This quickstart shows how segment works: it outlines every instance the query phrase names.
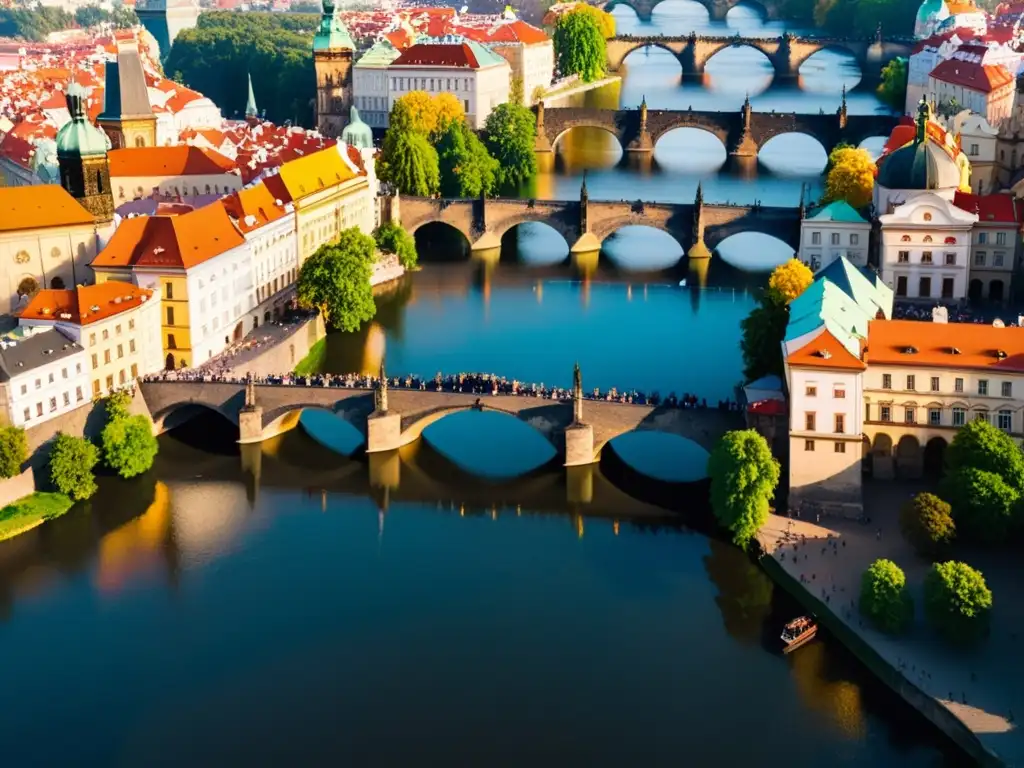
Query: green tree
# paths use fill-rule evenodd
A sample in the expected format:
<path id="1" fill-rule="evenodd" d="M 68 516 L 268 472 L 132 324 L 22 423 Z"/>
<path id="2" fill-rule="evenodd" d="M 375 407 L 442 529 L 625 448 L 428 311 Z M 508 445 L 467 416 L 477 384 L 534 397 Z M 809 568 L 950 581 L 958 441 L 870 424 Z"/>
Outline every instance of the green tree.
<path id="1" fill-rule="evenodd" d="M 997 474 L 972 467 L 963 467 L 946 475 L 940 486 L 940 495 L 949 501 L 958 533 L 967 541 L 985 544 L 999 544 L 1006 540 L 1014 526 L 1019 494 Z"/>
<path id="2" fill-rule="evenodd" d="M 524 105 L 525 99 L 524 82 L 522 77 L 512 77 L 510 84 L 510 88 L 508 101 L 513 104 Z"/>
<path id="3" fill-rule="evenodd" d="M 763 299 L 741 323 L 741 336 L 740 345 L 744 366 L 743 374 L 747 382 L 752 381 L 766 375 L 783 376 L 783 366 L 781 344 L 784 338 L 789 316 L 788 306 Z"/>
<path id="4" fill-rule="evenodd" d="M 903 536 L 915 549 L 919 554 L 929 558 L 937 558 L 945 556 L 951 547 L 956 536 L 956 529 L 949 504 L 933 494 L 922 492 L 902 506 L 900 517 L 900 526 Z"/>
<path id="5" fill-rule="evenodd" d="M 445 197 L 476 197 L 493 194 L 499 169 L 498 162 L 491 157 L 483 143 L 464 122 L 452 122 L 440 136 L 437 146 L 439 162 L 440 193 Z"/>
<path id="6" fill-rule="evenodd" d="M 116 28 L 121 29 L 129 29 L 135 26 L 142 25 L 133 7 L 126 6 L 118 1 L 114 6 L 111 16 L 111 21 Z"/>
<path id="7" fill-rule="evenodd" d="M 404 195 L 428 197 L 437 193 L 439 189 L 439 172 L 437 151 L 423 134 L 391 125 L 386 133 L 382 151 L 382 161 L 379 175 L 382 180 L 392 183 Z"/>
<path id="8" fill-rule="evenodd" d="M 865 571 L 862 576 L 859 600 L 859 611 L 879 629 L 886 633 L 897 634 L 905 631 L 913 616 L 913 600 L 907 587 L 904 572 L 892 561 L 885 559 L 876 559 Z"/>
<path id="9" fill-rule="evenodd" d="M 28 454 L 26 437 L 24 429 L 19 427 L 7 426 L 0 429 L 0 478 L 10 478 L 20 474 L 23 465 L 27 459 Z"/>
<path id="10" fill-rule="evenodd" d="M 113 392 L 105 398 L 104 404 L 108 422 L 120 418 L 126 418 L 130 416 L 130 408 L 132 400 L 132 395 L 130 391 L 126 390 L 119 390 Z"/>
<path id="11" fill-rule="evenodd" d="M 881 82 L 877 89 L 878 97 L 884 102 L 901 113 L 905 110 L 908 79 L 908 60 L 904 57 L 897 57 L 884 66 L 881 73 Z"/>
<path id="12" fill-rule="evenodd" d="M 961 562 L 951 561 L 933 564 L 924 581 L 925 614 L 931 624 L 947 639 L 957 644 L 969 644 L 977 641 L 987 633 L 993 601 L 993 596 L 986 583 L 982 573 Z"/>
<path id="13" fill-rule="evenodd" d="M 536 119 L 534 113 L 527 107 L 505 103 L 496 107 L 487 118 L 485 123 L 486 139 L 486 147 L 489 153 L 498 163 L 497 177 L 498 187 L 508 190 L 513 190 L 536 175 L 537 165 L 534 149 L 536 141 Z"/>
<path id="14" fill-rule="evenodd" d="M 87 499 L 95 493 L 96 485 L 93 470 L 99 459 L 98 448 L 85 437 L 74 437 L 60 431 L 56 437 L 49 455 L 50 477 L 51 482 L 58 491 L 76 501 Z"/>
<path id="15" fill-rule="evenodd" d="M 598 23 L 592 14 L 584 10 L 574 10 L 560 16 L 556 24 L 553 42 L 558 70 L 562 76 L 577 75 L 585 82 L 591 82 L 602 77 L 607 59 L 606 43 Z"/>
<path id="16" fill-rule="evenodd" d="M 418 256 L 414 237 L 398 223 L 389 222 L 384 224 L 376 230 L 375 235 L 376 246 L 382 251 L 396 254 L 401 265 L 407 270 L 415 268 L 418 262 Z"/>
<path id="17" fill-rule="evenodd" d="M 95 26 L 105 22 L 110 21 L 112 14 L 108 11 L 98 5 L 92 4 L 79 7 L 74 14 L 75 21 L 80 27 L 87 28 Z"/>
<path id="18" fill-rule="evenodd" d="M 370 280 L 376 244 L 372 238 L 353 227 L 341 232 L 338 241 L 321 246 L 300 268 L 297 284 L 297 298 L 301 307 L 318 310 L 331 327 L 351 333 L 375 316 L 375 308 Z"/>
<path id="19" fill-rule="evenodd" d="M 1006 483 L 1019 491 L 1024 490 L 1024 454 L 1010 436 L 985 420 L 978 419 L 968 423 L 958 430 L 945 454 L 947 468 L 952 471 L 963 468 L 970 467 L 998 474 Z"/>
<path id="20" fill-rule="evenodd" d="M 158 442 L 153 434 L 150 420 L 144 415 L 119 415 L 110 419 L 101 433 L 101 444 L 106 464 L 123 478 L 127 479 L 147 471 L 152 465 L 158 450 Z"/>
<path id="21" fill-rule="evenodd" d="M 75 22 L 74 17 L 62 9 L 54 6 L 37 5 L 33 8 L 0 8 L 0 37 L 19 37 L 32 41 L 43 41 L 50 33 L 71 28 Z"/>
<path id="22" fill-rule="evenodd" d="M 729 431 L 720 439 L 709 456 L 707 472 L 711 482 L 711 507 L 719 523 L 732 532 L 734 542 L 744 548 L 768 518 L 769 504 L 779 480 L 780 468 L 764 438 L 754 430 Z"/>

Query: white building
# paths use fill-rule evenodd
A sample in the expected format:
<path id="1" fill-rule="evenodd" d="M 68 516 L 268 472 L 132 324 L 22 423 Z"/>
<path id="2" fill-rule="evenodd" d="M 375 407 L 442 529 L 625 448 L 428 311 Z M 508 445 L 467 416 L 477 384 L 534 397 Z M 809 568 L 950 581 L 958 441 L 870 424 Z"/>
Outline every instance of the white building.
<path id="1" fill-rule="evenodd" d="M 934 193 L 920 193 L 891 213 L 879 216 L 881 227 L 880 258 L 882 280 L 891 288 L 898 299 L 958 300 L 967 297 L 968 262 L 971 250 L 971 231 L 978 219 L 977 214 L 966 212 Z"/>
<path id="2" fill-rule="evenodd" d="M 0 376 L 3 380 L 0 389 L 0 413 L 8 425 L 30 428 L 90 402 L 86 353 L 83 348 L 57 330 L 19 328 L 0 337 Z"/>
<path id="3" fill-rule="evenodd" d="M 517 19 L 503 21 L 484 30 L 473 30 L 472 38 L 484 44 L 507 61 L 511 69 L 511 77 L 522 79 L 524 100 L 527 105 L 533 104 L 535 91 L 549 89 L 554 75 L 555 59 L 552 40 L 541 30 Z"/>
<path id="4" fill-rule="evenodd" d="M 388 67 L 400 56 L 400 51 L 386 39 L 380 39 L 362 55 L 353 68 L 353 103 L 359 110 L 362 118 L 370 127 L 387 128 L 390 105 L 388 82 Z"/>
<path id="5" fill-rule="evenodd" d="M 927 98 L 929 76 L 939 63 L 950 58 L 964 42 L 954 31 L 943 35 L 934 35 L 917 43 L 908 61 L 908 80 L 905 107 L 905 113 L 913 114 L 922 98 Z"/>
<path id="6" fill-rule="evenodd" d="M 511 69 L 505 59 L 478 43 L 459 37 L 447 37 L 435 42 L 413 44 L 388 66 L 389 112 L 395 100 L 410 92 L 424 91 L 432 95 L 451 93 L 462 102 L 466 115 L 467 124 L 474 129 L 481 129 L 493 108 L 508 101 Z"/>
<path id="7" fill-rule="evenodd" d="M 972 192 L 977 195 L 984 195 L 998 191 L 999 185 L 998 175 L 997 148 L 999 131 L 991 126 L 983 116 L 964 109 L 952 119 L 952 132 L 960 135 L 962 148 L 971 164 L 970 183 Z"/>
<path id="8" fill-rule="evenodd" d="M 1009 117 L 1013 109 L 1015 86 L 1014 76 L 1001 64 L 985 64 L 986 47 L 982 46 L 964 45 L 950 59 L 940 62 L 930 74 L 928 82 L 928 100 L 934 105 L 942 105 L 954 102 L 958 105 L 984 116 L 990 124 L 995 125 Z"/>
<path id="9" fill-rule="evenodd" d="M 1019 259 L 1022 221 L 1024 217 L 1024 202 L 1008 194 L 976 195 L 957 193 L 953 203 L 966 212 L 976 214 L 979 218 L 973 229 L 967 295 L 971 299 L 1005 303 L 1009 301 L 1013 292 L 1013 279 Z"/>
<path id="10" fill-rule="evenodd" d="M 856 266 L 865 266 L 867 263 L 871 224 L 845 201 L 836 201 L 819 209 L 801 221 L 799 259 L 815 272 L 843 256 Z"/>

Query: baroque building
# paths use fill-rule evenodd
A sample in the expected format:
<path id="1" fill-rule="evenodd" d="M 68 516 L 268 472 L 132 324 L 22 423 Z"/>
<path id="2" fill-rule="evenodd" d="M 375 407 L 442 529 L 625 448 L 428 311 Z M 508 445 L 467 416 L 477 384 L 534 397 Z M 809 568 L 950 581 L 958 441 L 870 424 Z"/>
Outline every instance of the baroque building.
<path id="1" fill-rule="evenodd" d="M 332 0 L 324 0 L 321 22 L 313 43 L 313 51 L 317 90 L 315 109 L 316 128 L 325 136 L 334 138 L 339 136 L 347 123 L 350 108 L 353 104 L 353 61 L 355 45 Z"/>
<path id="2" fill-rule="evenodd" d="M 61 186 L 101 223 L 113 221 L 114 208 L 107 151 L 110 143 L 105 134 L 89 122 L 85 114 L 86 92 L 80 84 L 73 83 L 68 86 L 66 97 L 67 107 L 71 118 L 59 131 L 56 138 L 57 155 Z"/>

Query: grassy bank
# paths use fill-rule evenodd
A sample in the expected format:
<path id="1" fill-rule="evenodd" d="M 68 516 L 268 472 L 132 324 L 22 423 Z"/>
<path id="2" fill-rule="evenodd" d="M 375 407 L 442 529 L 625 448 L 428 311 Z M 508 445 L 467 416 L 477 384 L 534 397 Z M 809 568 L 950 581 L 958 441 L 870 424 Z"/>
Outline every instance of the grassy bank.
<path id="1" fill-rule="evenodd" d="M 69 497 L 59 493 L 37 492 L 12 503 L 0 510 L 0 541 L 10 538 L 33 528 L 48 520 L 56 518 L 67 512 L 75 504 Z"/>
<path id="2" fill-rule="evenodd" d="M 326 337 L 316 342 L 307 355 L 297 364 L 294 372 L 299 375 L 309 375 L 317 373 L 321 370 L 326 358 Z"/>

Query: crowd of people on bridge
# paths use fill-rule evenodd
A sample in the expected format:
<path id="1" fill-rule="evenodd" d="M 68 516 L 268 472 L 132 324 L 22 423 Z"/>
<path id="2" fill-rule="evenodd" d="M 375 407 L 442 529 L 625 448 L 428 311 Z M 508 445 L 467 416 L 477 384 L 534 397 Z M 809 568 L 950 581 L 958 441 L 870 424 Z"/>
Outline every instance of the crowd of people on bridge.
<path id="1" fill-rule="evenodd" d="M 548 386 L 543 383 L 528 383 L 491 374 L 468 373 L 446 374 L 438 372 L 433 378 L 411 375 L 387 378 L 387 388 L 427 391 L 463 393 L 496 396 L 513 396 L 532 397 L 567 402 L 572 400 L 572 389 Z M 250 382 L 261 385 L 332 387 L 371 389 L 378 387 L 381 378 L 365 374 L 324 374 L 302 375 L 291 373 L 264 376 L 235 376 L 203 370 L 184 369 L 173 371 L 165 371 L 145 377 L 146 381 L 184 381 L 243 384 Z M 595 388 L 582 392 L 585 400 L 692 409 L 705 409 L 709 407 L 707 400 L 687 392 L 678 397 L 674 391 L 664 397 L 657 391 L 647 393 L 636 390 L 602 389 Z M 718 400 L 714 407 L 720 410 L 740 410 L 740 405 L 735 400 Z"/>
<path id="2" fill-rule="evenodd" d="M 988 324 L 998 317 L 1003 320 L 1006 326 L 1013 327 L 1020 325 L 1020 317 L 1008 309 L 982 309 L 956 304 L 941 304 L 929 305 L 906 302 L 895 303 L 893 310 L 893 319 L 902 319 L 922 321 L 933 321 L 933 310 L 943 306 L 947 312 L 947 321 L 951 323 L 963 323 Z"/>

